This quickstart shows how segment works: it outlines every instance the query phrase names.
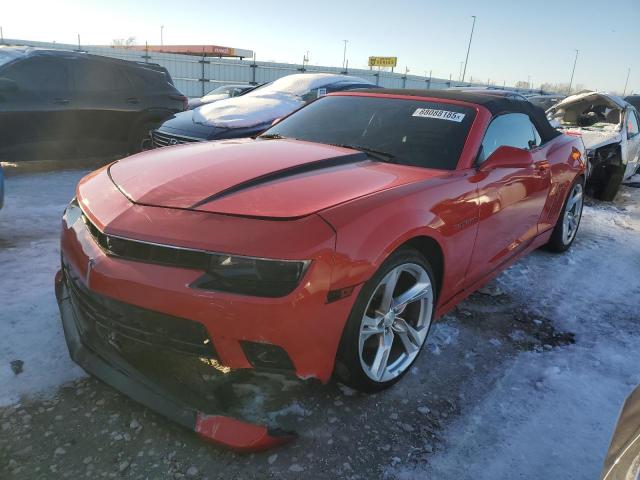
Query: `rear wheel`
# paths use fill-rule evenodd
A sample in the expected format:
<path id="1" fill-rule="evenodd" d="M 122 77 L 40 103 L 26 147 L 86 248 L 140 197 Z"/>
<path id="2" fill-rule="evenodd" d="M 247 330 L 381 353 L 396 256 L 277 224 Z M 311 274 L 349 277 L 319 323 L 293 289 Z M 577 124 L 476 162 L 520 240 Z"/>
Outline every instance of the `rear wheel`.
<path id="1" fill-rule="evenodd" d="M 430 329 L 436 296 L 433 272 L 429 262 L 417 251 L 411 248 L 404 248 L 392 254 L 362 289 L 354 306 L 344 331 L 337 358 L 336 373 L 340 380 L 356 389 L 367 392 L 375 392 L 389 387 L 399 380 L 408 371 L 420 352 Z"/>
<path id="2" fill-rule="evenodd" d="M 577 234 L 582 214 L 584 198 L 584 180 L 580 176 L 573 184 L 565 201 L 564 205 L 549 241 L 545 247 L 549 250 L 555 252 L 563 252 L 570 248 Z"/>

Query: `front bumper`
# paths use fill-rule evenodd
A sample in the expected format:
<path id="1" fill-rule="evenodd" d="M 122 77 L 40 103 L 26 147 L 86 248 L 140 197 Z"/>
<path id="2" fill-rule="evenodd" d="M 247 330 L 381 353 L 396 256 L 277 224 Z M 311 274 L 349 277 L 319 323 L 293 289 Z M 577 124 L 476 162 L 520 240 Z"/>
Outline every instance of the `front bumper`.
<path id="1" fill-rule="evenodd" d="M 85 317 L 78 298 L 73 293 L 74 289 L 70 271 L 64 268 L 56 275 L 55 289 L 66 340 L 72 359 L 87 371 L 107 384 L 158 413 L 195 432 L 207 441 L 239 451 L 256 451 L 266 449 L 289 442 L 295 438 L 295 433 L 252 424 L 229 417 L 209 413 L 197 410 L 151 380 L 127 361 L 115 348 L 111 348 L 98 339 L 99 335 L 90 327 L 92 321 Z"/>

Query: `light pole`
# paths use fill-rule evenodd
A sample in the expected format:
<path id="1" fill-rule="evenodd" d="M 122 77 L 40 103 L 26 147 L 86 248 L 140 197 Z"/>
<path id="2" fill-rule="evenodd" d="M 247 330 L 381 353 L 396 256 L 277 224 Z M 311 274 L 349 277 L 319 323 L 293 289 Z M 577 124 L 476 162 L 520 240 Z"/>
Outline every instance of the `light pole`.
<path id="1" fill-rule="evenodd" d="M 348 40 L 344 39 L 346 40 L 343 40 L 344 44 L 343 55 L 343 65 L 342 63 L 343 70 L 345 69 L 346 61 L 346 56 L 347 46 Z"/>
<path id="2" fill-rule="evenodd" d="M 578 55 L 579 51 L 577 48 L 575 51 L 575 56 L 574 63 L 571 76 L 568 90 L 568 94 L 571 94 L 571 89 L 573 81 L 575 70 L 577 62 Z"/>
<path id="3" fill-rule="evenodd" d="M 473 36 L 476 19 L 476 16 L 472 16 L 473 20 L 471 32 L 469 40 L 468 48 L 465 61 L 464 64 L 464 68 L 462 76 L 462 81 L 463 83 L 465 78 L 466 72 L 468 59 Z"/>
<path id="4" fill-rule="evenodd" d="M 163 46 L 163 31 L 164 27 L 165 26 L 161 25 L 160 30 L 160 45 Z"/>
<path id="5" fill-rule="evenodd" d="M 462 72 L 464 61 L 461 61 L 460 64 L 459 79 L 459 81 L 462 81 Z"/>
<path id="6" fill-rule="evenodd" d="M 624 97 L 626 93 L 627 85 L 628 87 L 628 82 L 630 75 L 630 66 L 628 69 L 627 79 L 626 77 L 625 85 L 624 87 L 622 96 Z"/>

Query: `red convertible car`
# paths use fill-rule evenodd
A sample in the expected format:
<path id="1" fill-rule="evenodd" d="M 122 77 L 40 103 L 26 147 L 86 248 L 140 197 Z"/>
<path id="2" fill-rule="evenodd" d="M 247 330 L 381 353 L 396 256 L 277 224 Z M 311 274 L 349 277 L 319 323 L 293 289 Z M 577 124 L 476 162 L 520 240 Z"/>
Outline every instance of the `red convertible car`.
<path id="1" fill-rule="evenodd" d="M 326 383 L 333 375 L 350 386 L 371 393 L 396 383 L 410 368 L 422 348 L 433 321 L 529 251 L 543 246 L 560 253 L 573 243 L 582 214 L 584 175 L 583 146 L 579 138 L 562 135 L 550 126 L 542 110 L 528 103 L 485 94 L 449 91 L 365 90 L 328 95 L 285 118 L 257 138 L 200 143 L 159 149 L 116 162 L 83 178 L 64 215 L 61 240 L 62 268 L 56 279 L 56 291 L 71 356 L 84 368 L 135 399 L 193 429 L 208 439 L 240 449 L 263 448 L 290 437 L 184 404 L 179 395 L 147 377 L 134 361 L 144 362 L 148 355 L 194 357 L 219 370 L 258 369 L 289 371 L 301 378 L 314 377 Z"/>

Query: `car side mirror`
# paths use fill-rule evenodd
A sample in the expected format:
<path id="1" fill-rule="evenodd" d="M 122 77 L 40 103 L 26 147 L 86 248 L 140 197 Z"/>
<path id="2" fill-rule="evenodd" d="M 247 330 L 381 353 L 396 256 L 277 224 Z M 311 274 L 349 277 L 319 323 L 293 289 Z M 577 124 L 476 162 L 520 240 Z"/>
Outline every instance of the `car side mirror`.
<path id="1" fill-rule="evenodd" d="M 8 78 L 0 78 L 0 92 L 9 93 L 18 91 L 18 87 L 17 83 L 13 80 Z"/>
<path id="2" fill-rule="evenodd" d="M 533 164 L 533 157 L 530 151 L 510 146 L 500 146 L 480 165 L 479 170 L 481 172 L 486 172 L 498 168 L 527 168 Z"/>

